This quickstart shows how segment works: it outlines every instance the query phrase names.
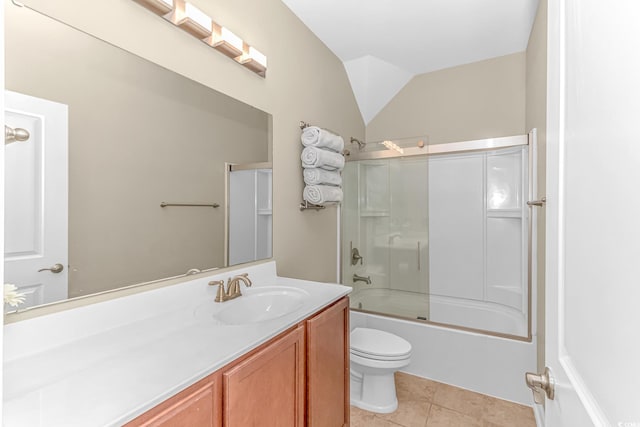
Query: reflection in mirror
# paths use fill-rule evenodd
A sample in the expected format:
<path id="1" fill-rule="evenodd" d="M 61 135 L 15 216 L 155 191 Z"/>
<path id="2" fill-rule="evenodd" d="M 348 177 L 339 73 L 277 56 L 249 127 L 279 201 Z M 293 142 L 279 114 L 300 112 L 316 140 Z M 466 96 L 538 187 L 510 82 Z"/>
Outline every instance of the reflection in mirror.
<path id="1" fill-rule="evenodd" d="M 241 241 L 257 246 L 236 260 L 242 262 L 271 257 L 271 182 L 268 114 L 197 83 L 25 7 L 8 6 L 5 13 L 6 77 L 7 100 L 5 116 L 8 126 L 27 129 L 31 133 L 29 140 L 6 145 L 5 283 L 14 283 L 28 297 L 22 308 L 187 273 L 226 265 L 230 243 L 237 238 L 225 223 L 229 200 L 263 200 L 262 205 L 242 205 L 244 216 L 258 215 L 263 223 Z M 258 164 L 264 181 L 228 190 L 230 163 L 242 170 L 242 165 Z M 210 206 L 161 206 L 162 202 L 173 204 L 202 204 Z M 55 264 L 62 264 L 63 270 L 55 273 Z M 244 192 L 261 191 L 260 197 Z"/>

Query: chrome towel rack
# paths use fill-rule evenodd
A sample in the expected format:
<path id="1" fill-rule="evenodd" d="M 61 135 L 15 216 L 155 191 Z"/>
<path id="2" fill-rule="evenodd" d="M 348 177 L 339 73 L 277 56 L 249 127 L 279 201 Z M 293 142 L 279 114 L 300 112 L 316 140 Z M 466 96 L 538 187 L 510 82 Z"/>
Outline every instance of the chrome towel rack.
<path id="1" fill-rule="evenodd" d="M 310 210 L 312 209 L 317 211 L 320 210 L 325 209 L 325 206 L 321 205 L 317 205 L 310 203 L 306 200 L 301 203 L 300 203 L 299 207 L 300 211 Z"/>
<path id="2" fill-rule="evenodd" d="M 171 203 L 161 202 L 160 206 L 161 208 L 168 207 L 208 207 L 217 208 L 220 206 L 218 203 L 208 204 L 185 204 Z"/>

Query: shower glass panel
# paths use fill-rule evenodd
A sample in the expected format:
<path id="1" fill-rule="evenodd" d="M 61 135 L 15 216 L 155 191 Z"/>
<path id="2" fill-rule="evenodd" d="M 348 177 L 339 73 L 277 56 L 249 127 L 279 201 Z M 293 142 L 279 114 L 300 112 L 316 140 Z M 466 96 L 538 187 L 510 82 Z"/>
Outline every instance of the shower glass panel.
<path id="1" fill-rule="evenodd" d="M 528 336 L 529 289 L 528 284 L 528 209 L 525 196 L 528 188 L 528 149 L 527 145 L 492 150 L 348 161 L 343 174 L 345 199 L 342 212 L 342 282 L 355 288 L 351 296 L 352 309 L 410 319 L 485 331 L 490 333 L 521 337 Z"/>
<path id="2" fill-rule="evenodd" d="M 345 195 L 343 229 L 343 254 L 348 254 L 343 265 L 343 283 L 353 285 L 356 297 L 352 299 L 355 308 L 397 316 L 426 320 L 428 316 L 428 202 L 427 186 L 428 176 L 428 162 L 426 157 L 416 157 L 348 162 L 343 173 Z M 351 259 L 354 248 L 358 250 L 362 260 Z M 371 283 L 357 280 L 357 276 L 369 278 Z"/>

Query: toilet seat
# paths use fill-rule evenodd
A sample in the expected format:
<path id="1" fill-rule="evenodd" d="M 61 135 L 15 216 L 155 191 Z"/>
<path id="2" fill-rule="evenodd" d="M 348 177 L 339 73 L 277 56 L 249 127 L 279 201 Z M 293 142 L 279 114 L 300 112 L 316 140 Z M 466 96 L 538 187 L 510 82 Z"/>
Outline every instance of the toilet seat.
<path id="1" fill-rule="evenodd" d="M 394 356 L 387 356 L 373 355 L 366 353 L 360 352 L 355 350 L 351 350 L 349 354 L 356 356 L 366 359 L 381 361 L 396 361 L 409 359 L 411 355 L 410 353 L 404 355 Z"/>
<path id="2" fill-rule="evenodd" d="M 404 360 L 409 358 L 411 354 L 411 344 L 407 341 L 393 334 L 378 330 L 366 328 L 355 328 L 350 335 L 350 353 L 363 358 L 384 361 L 391 361 Z"/>

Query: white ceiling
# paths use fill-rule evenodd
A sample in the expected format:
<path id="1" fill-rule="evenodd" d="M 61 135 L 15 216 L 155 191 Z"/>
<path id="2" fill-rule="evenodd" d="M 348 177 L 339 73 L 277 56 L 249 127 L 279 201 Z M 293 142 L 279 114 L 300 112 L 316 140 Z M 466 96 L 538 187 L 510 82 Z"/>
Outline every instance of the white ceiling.
<path id="1" fill-rule="evenodd" d="M 369 122 L 415 75 L 513 53 L 525 51 L 539 0 L 281 0 L 343 61 L 365 124 Z"/>

